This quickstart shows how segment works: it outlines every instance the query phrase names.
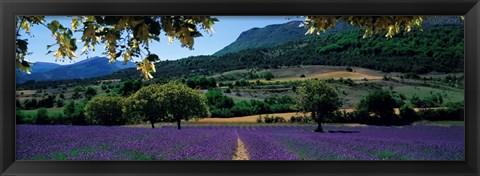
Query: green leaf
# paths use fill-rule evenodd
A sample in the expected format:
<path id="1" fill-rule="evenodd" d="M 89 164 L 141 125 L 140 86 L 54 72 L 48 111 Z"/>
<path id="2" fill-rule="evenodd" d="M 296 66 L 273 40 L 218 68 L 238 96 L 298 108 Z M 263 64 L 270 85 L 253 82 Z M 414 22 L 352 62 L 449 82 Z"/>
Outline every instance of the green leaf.
<path id="1" fill-rule="evenodd" d="M 160 35 L 160 31 L 161 29 L 160 24 L 156 21 L 154 22 L 153 22 L 149 25 L 149 29 L 148 29 L 150 34 L 152 34 L 156 36 Z"/>
<path id="2" fill-rule="evenodd" d="M 118 16 L 105 16 L 104 21 L 106 25 L 116 25 L 122 17 Z"/>
<path id="3" fill-rule="evenodd" d="M 155 62 L 160 60 L 158 56 L 159 55 L 153 54 L 151 54 L 147 56 L 147 60 L 152 61 L 150 62 Z"/>
<path id="4" fill-rule="evenodd" d="M 52 33 L 56 33 L 57 32 L 60 25 L 60 24 L 57 20 L 53 20 L 51 23 L 47 24 L 47 28 L 48 28 L 50 29 Z"/>
<path id="5" fill-rule="evenodd" d="M 22 52 L 26 52 L 27 51 L 27 47 L 28 43 L 26 40 L 17 39 L 16 42 L 16 47 L 22 51 Z"/>

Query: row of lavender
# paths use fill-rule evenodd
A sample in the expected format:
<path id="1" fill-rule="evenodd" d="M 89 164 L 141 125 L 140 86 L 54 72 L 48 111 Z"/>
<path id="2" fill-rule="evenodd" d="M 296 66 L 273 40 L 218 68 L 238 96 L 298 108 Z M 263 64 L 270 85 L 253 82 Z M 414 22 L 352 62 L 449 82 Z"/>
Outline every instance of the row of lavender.
<path id="1" fill-rule="evenodd" d="M 97 126 L 41 126 L 17 125 L 17 159 L 22 160 L 130 160 L 230 160 L 236 149 L 237 141 L 237 137 L 233 129 L 222 128 L 201 128 L 197 129 L 189 128 L 178 130 L 171 128 L 150 129 L 146 128 L 107 127 Z"/>
<path id="2" fill-rule="evenodd" d="M 17 159 L 22 160 L 180 160 L 231 160 L 237 146 L 237 135 L 245 145 L 250 160 L 464 160 L 464 128 L 460 126 L 443 127 L 439 126 L 424 126 L 380 127 L 374 126 L 362 127 L 343 127 L 327 126 L 329 133 L 312 133 L 313 126 L 257 126 L 235 127 L 231 126 L 219 127 L 186 127 L 181 130 L 177 130 L 172 127 L 164 127 L 156 129 L 90 126 L 43 126 L 17 125 Z"/>
<path id="3" fill-rule="evenodd" d="M 420 126 L 386 127 L 371 126 L 365 127 L 327 127 L 330 132 L 321 134 L 312 132 L 313 127 L 251 127 L 244 129 L 238 129 L 238 133 L 245 145 L 249 154 L 251 160 L 364 160 L 464 160 L 464 128 L 460 126 L 443 127 L 439 126 Z"/>

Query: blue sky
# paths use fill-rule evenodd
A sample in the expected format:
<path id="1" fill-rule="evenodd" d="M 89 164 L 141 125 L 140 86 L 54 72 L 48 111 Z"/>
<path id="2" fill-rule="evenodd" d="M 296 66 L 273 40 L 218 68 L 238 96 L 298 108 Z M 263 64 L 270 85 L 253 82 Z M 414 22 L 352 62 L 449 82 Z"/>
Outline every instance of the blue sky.
<path id="1" fill-rule="evenodd" d="M 156 42 L 150 46 L 150 50 L 159 56 L 161 60 L 174 60 L 184 58 L 189 56 L 204 55 L 210 55 L 221 49 L 231 43 L 235 41 L 242 32 L 255 27 L 264 27 L 271 24 L 279 24 L 294 20 L 302 20 L 301 18 L 293 17 L 288 19 L 284 16 L 218 16 L 219 21 L 214 26 L 215 33 L 211 34 L 207 34 L 203 31 L 203 37 L 195 38 L 194 50 L 190 50 L 187 48 L 183 48 L 177 40 L 169 44 L 166 36 L 162 35 L 160 42 Z M 53 53 L 46 55 L 47 51 L 46 45 L 55 43 L 55 39 L 51 36 L 51 32 L 46 27 L 41 25 L 31 27 L 31 38 L 27 35 L 22 35 L 21 38 L 27 38 L 29 43 L 28 48 L 32 54 L 25 57 L 30 61 L 35 62 L 50 62 L 60 64 L 70 64 L 75 62 L 73 61 L 65 60 L 65 62 L 60 61 L 56 62 Z M 51 16 L 46 18 L 46 24 L 53 20 L 58 20 L 65 26 L 70 26 L 71 18 L 60 16 Z M 103 45 L 97 45 L 95 48 L 95 52 L 90 52 L 89 56 L 103 56 L 102 53 L 104 50 Z M 78 48 L 77 53 L 78 57 L 75 61 L 86 59 L 88 55 L 80 55 L 83 42 L 77 44 Z M 80 39 L 81 34 L 79 33 L 74 34 L 75 38 Z M 139 58 L 134 58 L 135 60 L 139 60 Z M 56 49 L 55 45 L 52 49 Z"/>

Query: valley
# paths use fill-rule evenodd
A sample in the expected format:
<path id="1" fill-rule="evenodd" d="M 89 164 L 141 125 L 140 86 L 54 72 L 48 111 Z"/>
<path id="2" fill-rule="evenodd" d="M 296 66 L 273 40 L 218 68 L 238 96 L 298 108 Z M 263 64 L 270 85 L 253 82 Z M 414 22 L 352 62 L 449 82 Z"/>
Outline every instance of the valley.
<path id="1" fill-rule="evenodd" d="M 116 63 L 109 63 L 109 58 L 98 56 L 65 65 L 37 62 L 31 66 L 31 75 L 17 70 L 16 99 L 17 159 L 32 160 L 294 160 L 464 160 L 465 90 L 463 21 L 458 17 L 431 17 L 424 20 L 422 29 L 415 28 L 410 32 L 400 32 L 392 38 L 385 37 L 385 33 L 363 38 L 365 30 L 342 22 L 318 35 L 305 35 L 307 29 L 299 27 L 300 22 L 296 21 L 251 28 L 240 33 L 235 41 L 207 55 L 194 55 L 176 60 L 167 60 L 150 53 L 149 45 L 124 40 L 124 53 L 141 48 L 149 52 L 125 57 L 134 59 L 123 65 L 122 52 L 109 54 L 118 56 Z M 97 17 L 88 19 L 112 24 L 141 23 L 127 37 L 143 37 L 142 42 L 155 40 L 165 26 L 185 18 L 177 17 L 147 18 L 143 17 Z M 192 29 L 196 25 L 191 25 L 183 34 L 203 36 Z M 134 62 L 144 55 L 149 55 L 141 62 Z M 189 44 L 182 43 L 182 47 L 193 49 Z M 156 71 L 141 72 L 152 68 Z"/>

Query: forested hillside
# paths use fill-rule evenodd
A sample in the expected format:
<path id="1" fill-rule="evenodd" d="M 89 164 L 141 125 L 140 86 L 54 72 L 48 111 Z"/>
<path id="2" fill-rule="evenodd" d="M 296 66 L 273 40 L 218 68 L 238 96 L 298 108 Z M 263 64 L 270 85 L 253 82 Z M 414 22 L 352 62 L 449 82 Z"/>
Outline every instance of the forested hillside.
<path id="1" fill-rule="evenodd" d="M 192 75 L 206 75 L 239 69 L 252 68 L 277 68 L 282 66 L 317 65 L 356 66 L 388 72 L 418 73 L 439 72 L 451 73 L 463 71 L 464 54 L 463 24 L 438 25 L 427 27 L 423 31 L 417 31 L 396 36 L 392 39 L 387 39 L 383 36 L 379 36 L 363 39 L 361 30 L 349 30 L 323 35 L 313 38 L 290 42 L 271 48 L 264 48 L 250 49 L 235 53 L 229 53 L 222 56 L 198 56 L 185 58 L 177 61 L 164 61 L 157 64 L 157 72 L 155 77 L 180 77 Z M 136 75 L 134 69 L 117 72 L 107 77 L 115 78 Z"/>

